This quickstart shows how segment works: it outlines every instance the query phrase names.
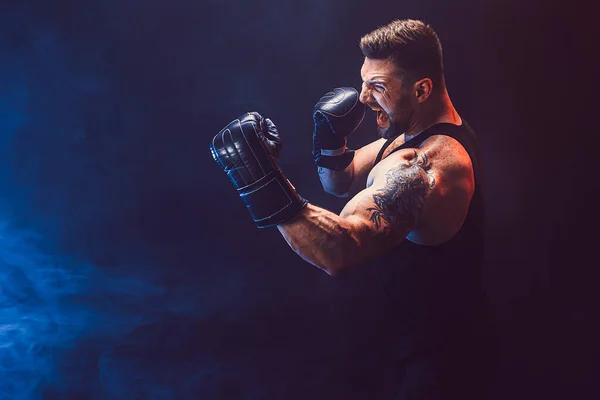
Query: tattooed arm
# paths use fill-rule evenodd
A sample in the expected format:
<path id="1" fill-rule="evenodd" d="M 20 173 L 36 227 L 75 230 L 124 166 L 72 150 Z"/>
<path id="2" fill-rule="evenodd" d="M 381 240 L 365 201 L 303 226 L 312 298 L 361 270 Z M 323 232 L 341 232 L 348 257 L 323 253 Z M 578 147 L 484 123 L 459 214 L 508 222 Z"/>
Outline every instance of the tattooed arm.
<path id="1" fill-rule="evenodd" d="M 401 242 L 416 224 L 430 192 L 436 187 L 435 173 L 431 169 L 431 163 L 426 153 L 413 151 L 395 153 L 386 159 L 388 167 L 376 174 L 373 184 L 352 198 L 339 216 L 333 213 L 310 204 L 294 219 L 278 226 L 283 236 L 294 251 L 307 261 L 331 275 L 335 275 L 342 270 L 359 264 L 388 250 Z"/>
<path id="2" fill-rule="evenodd" d="M 436 245 L 449 239 L 459 230 L 465 219 L 474 189 L 473 171 L 470 159 L 463 147 L 454 139 L 444 136 L 432 136 L 418 149 L 406 149 L 395 152 L 379 163 L 371 173 L 374 178 L 370 186 L 360 192 L 350 200 L 339 215 L 310 204 L 295 218 L 278 227 L 291 248 L 305 260 L 332 275 L 381 255 L 402 242 L 408 236 L 414 242 L 427 245 Z"/>

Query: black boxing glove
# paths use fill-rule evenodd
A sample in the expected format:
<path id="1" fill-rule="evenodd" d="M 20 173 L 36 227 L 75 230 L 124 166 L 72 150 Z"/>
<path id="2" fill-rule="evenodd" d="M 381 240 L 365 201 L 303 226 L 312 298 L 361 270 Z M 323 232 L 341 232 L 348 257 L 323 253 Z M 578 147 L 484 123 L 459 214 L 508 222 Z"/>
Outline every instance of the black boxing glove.
<path id="1" fill-rule="evenodd" d="M 281 141 L 276 127 L 269 119 L 265 119 L 259 114 L 254 112 L 244 114 L 229 124 L 214 137 L 210 149 L 213 158 L 224 170 L 236 189 L 258 227 L 263 228 L 276 225 L 294 216 L 307 204 L 306 200 L 299 196 L 294 188 L 284 176 L 278 165 L 278 158 L 281 147 Z"/>
<path id="2" fill-rule="evenodd" d="M 359 94 L 356 89 L 349 87 L 335 88 L 323 96 L 315 106 L 313 112 L 314 127 L 313 138 L 313 157 L 316 165 L 333 170 L 343 170 L 353 161 L 354 151 L 346 149 L 347 136 L 356 130 L 365 116 L 366 106 L 359 102 Z"/>

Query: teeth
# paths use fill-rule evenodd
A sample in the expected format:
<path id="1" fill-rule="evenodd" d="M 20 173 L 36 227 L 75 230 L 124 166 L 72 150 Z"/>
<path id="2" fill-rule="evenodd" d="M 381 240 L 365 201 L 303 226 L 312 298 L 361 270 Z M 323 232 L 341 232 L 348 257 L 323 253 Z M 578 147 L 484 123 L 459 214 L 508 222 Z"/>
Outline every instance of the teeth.
<path id="1" fill-rule="evenodd" d="M 377 118 L 378 124 L 382 125 L 386 124 L 388 120 L 388 116 L 382 110 L 378 110 L 376 116 L 377 114 Z"/>

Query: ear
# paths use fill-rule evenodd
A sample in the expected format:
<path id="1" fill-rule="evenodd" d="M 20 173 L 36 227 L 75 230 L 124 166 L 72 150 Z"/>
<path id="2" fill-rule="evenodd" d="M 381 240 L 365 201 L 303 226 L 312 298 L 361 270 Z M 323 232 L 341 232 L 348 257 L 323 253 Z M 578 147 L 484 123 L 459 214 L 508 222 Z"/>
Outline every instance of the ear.
<path id="1" fill-rule="evenodd" d="M 429 78 L 424 78 L 415 82 L 414 87 L 413 85 L 415 95 L 418 103 L 422 103 L 426 101 L 430 96 L 432 92 L 433 88 L 433 81 Z"/>

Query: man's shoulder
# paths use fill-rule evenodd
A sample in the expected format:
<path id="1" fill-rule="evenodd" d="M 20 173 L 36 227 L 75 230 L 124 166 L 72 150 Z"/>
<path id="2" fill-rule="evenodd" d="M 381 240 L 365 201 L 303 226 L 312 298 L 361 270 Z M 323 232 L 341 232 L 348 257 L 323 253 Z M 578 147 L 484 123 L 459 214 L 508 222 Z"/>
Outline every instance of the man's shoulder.
<path id="1" fill-rule="evenodd" d="M 433 168 L 440 173 L 456 174 L 461 172 L 468 175 L 473 173 L 473 167 L 471 158 L 465 147 L 456 139 L 450 136 L 443 134 L 434 134 L 421 143 L 419 150 L 427 155 L 434 165 Z"/>
<path id="2" fill-rule="evenodd" d="M 386 174 L 392 169 L 415 167 L 425 170 L 436 177 L 436 180 L 441 183 L 444 182 L 444 186 L 451 185 L 455 183 L 459 183 L 465 179 L 470 180 L 473 173 L 473 169 L 469 155 L 463 146 L 455 139 L 446 135 L 439 135 L 435 134 L 425 140 L 417 147 L 404 148 L 393 152 L 378 163 L 371 172 L 370 181 L 372 182 L 378 179 L 385 179 Z"/>

